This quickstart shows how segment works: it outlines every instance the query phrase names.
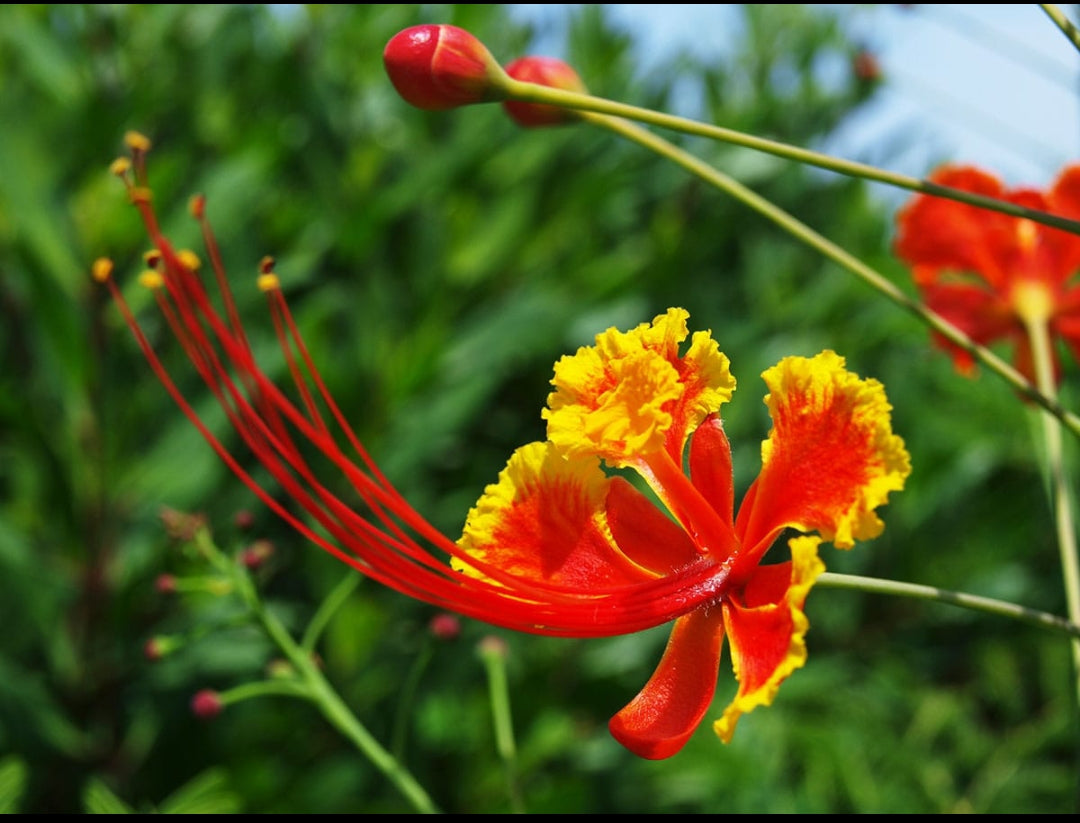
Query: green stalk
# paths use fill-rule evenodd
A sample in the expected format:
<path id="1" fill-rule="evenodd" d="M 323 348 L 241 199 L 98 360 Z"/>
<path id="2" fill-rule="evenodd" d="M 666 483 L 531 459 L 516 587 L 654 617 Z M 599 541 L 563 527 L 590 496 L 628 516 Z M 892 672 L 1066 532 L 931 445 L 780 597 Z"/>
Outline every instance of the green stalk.
<path id="1" fill-rule="evenodd" d="M 323 601 L 310 622 L 301 640 L 301 648 L 310 654 L 314 649 L 319 638 L 332 617 L 347 600 L 363 579 L 362 575 L 358 574 L 344 574 L 339 582 Z"/>
<path id="2" fill-rule="evenodd" d="M 1059 632 L 1076 639 L 1080 638 L 1080 624 L 1043 612 L 1007 602 L 929 586 L 861 576 L 832 573 L 824 573 L 816 580 L 816 586 L 898 596 L 943 603 L 1019 621 L 1035 627 Z"/>
<path id="3" fill-rule="evenodd" d="M 697 121 L 576 92 L 506 78 L 501 84 L 503 93 L 512 100 L 558 106 L 578 111 L 622 118 L 744 147 L 825 169 L 839 174 L 866 179 L 907 190 L 945 198 L 1017 217 L 1021 217 L 1080 235 L 1080 222 L 989 197 L 852 161 L 845 160 L 776 141 Z"/>
<path id="4" fill-rule="evenodd" d="M 306 692 L 306 696 L 332 725 L 357 747 L 419 813 L 438 813 L 439 811 L 425 790 L 405 767 L 382 746 L 353 714 L 315 664 L 310 651 L 298 644 L 280 621 L 265 607 L 244 568 L 218 550 L 207 530 L 201 529 L 195 536 L 196 545 L 218 568 L 232 579 L 238 593 L 249 610 L 293 666 Z"/>
<path id="5" fill-rule="evenodd" d="M 484 638 L 479 644 L 479 652 L 487 673 L 493 720 L 496 737 L 496 748 L 504 764 L 508 789 L 511 805 L 515 813 L 524 813 L 524 806 L 517 783 L 516 747 L 514 737 L 508 682 L 506 670 L 507 647 L 502 639 L 493 635 Z"/>
<path id="6" fill-rule="evenodd" d="M 1042 9 L 1069 39 L 1078 50 L 1080 50 L 1080 31 L 1060 10 L 1056 5 L 1050 4 L 1039 4 Z"/>
<path id="7" fill-rule="evenodd" d="M 581 116 L 586 121 L 604 127 L 669 159 L 716 188 L 730 195 L 776 224 L 796 238 L 846 269 L 898 306 L 908 311 L 951 343 L 967 352 L 1007 382 L 1017 391 L 1042 407 L 1061 421 L 1074 434 L 1080 437 L 1080 417 L 1063 408 L 1055 396 L 1039 390 L 1011 365 L 986 348 L 978 344 L 949 322 L 903 292 L 883 275 L 782 209 L 695 156 L 635 124 L 616 117 L 586 113 Z"/>
<path id="8" fill-rule="evenodd" d="M 1065 461 L 1060 422 L 1056 418 L 1044 413 L 1040 415 L 1042 424 L 1049 483 L 1049 491 L 1054 518 L 1069 617 L 1074 622 L 1080 622 L 1080 555 L 1077 548 L 1076 530 L 1072 511 L 1070 491 L 1065 469 Z M 1056 392 L 1056 380 L 1047 309 L 1025 312 L 1022 302 L 1021 313 L 1025 318 L 1032 349 L 1032 355 L 1038 384 L 1044 395 L 1053 396 Z M 1078 702 L 1080 702 L 1080 638 L 1071 643 Z"/>

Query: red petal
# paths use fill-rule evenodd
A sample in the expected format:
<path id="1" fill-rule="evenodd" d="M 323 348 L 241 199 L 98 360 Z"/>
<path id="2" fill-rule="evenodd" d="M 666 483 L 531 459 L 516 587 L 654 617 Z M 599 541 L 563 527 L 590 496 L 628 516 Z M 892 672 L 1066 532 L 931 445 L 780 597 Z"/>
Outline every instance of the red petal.
<path id="1" fill-rule="evenodd" d="M 701 558 L 693 542 L 682 528 L 666 515 L 647 497 L 620 476 L 610 480 L 606 501 L 606 513 L 608 525 L 618 547 L 631 561 L 660 575 L 670 574 Z"/>
<path id="2" fill-rule="evenodd" d="M 678 753 L 694 732 L 711 703 L 715 690 L 724 630 L 723 613 L 720 608 L 701 608 L 677 620 L 658 668 L 640 693 L 609 721 L 609 729 L 614 738 L 635 754 L 648 759 L 662 759 Z"/>
<path id="3" fill-rule="evenodd" d="M 740 594 L 731 596 L 723 602 L 729 636 L 733 664 L 739 684 L 738 694 L 713 727 L 724 742 L 730 740 L 739 717 L 757 706 L 770 704 L 780 684 L 790 673 L 804 664 L 806 658 L 805 635 L 809 624 L 802 609 L 809 588 L 825 568 L 817 555 L 818 537 L 802 536 L 790 540 L 793 560 L 782 564 L 759 567 Z"/>
<path id="4" fill-rule="evenodd" d="M 692 436 L 689 456 L 690 474 L 693 484 L 709 502 L 720 516 L 730 525 L 733 521 L 734 489 L 731 450 L 719 415 L 714 414 L 705 419 Z"/>

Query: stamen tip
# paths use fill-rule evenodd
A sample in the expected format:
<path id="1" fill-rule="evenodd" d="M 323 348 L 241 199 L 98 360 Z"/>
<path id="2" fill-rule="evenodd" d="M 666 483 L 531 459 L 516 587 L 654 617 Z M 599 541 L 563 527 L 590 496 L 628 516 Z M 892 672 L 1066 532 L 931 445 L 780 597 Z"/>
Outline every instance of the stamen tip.
<path id="1" fill-rule="evenodd" d="M 145 270 L 138 276 L 138 282 L 144 287 L 153 290 L 159 289 L 164 286 L 164 279 L 159 272 L 151 270 Z"/>
<path id="2" fill-rule="evenodd" d="M 205 195 L 201 194 L 193 195 L 189 202 L 189 211 L 194 218 L 201 219 L 205 216 Z"/>
<path id="3" fill-rule="evenodd" d="M 144 153 L 149 151 L 151 147 L 151 142 L 149 138 L 137 131 L 128 131 L 124 137 L 124 142 L 132 152 L 139 153 Z"/>
<path id="4" fill-rule="evenodd" d="M 198 256 L 192 250 L 184 249 L 177 252 L 177 259 L 184 267 L 193 272 L 198 270 L 201 266 L 201 262 Z"/>
<path id="5" fill-rule="evenodd" d="M 262 272 L 257 278 L 256 283 L 260 291 L 265 292 L 273 291 L 280 288 L 280 281 L 275 272 Z"/>
<path id="6" fill-rule="evenodd" d="M 130 159 L 126 157 L 120 157 L 111 162 L 109 169 L 111 174 L 123 178 L 127 174 L 131 167 Z"/>
<path id="7" fill-rule="evenodd" d="M 92 266 L 91 274 L 93 279 L 97 282 L 103 283 L 109 280 L 113 271 L 113 261 L 108 258 L 102 257 L 95 260 Z"/>

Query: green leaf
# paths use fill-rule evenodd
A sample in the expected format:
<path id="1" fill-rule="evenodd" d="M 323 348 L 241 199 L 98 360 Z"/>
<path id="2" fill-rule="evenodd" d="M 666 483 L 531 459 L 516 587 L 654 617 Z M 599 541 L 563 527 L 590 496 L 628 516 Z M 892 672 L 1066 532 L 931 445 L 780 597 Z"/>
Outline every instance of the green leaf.
<path id="1" fill-rule="evenodd" d="M 164 801 L 159 809 L 161 813 L 174 814 L 230 814 L 239 812 L 241 808 L 240 798 L 227 786 L 227 777 L 221 770 L 211 769 L 201 773 L 171 795 Z"/>
<path id="2" fill-rule="evenodd" d="M 99 779 L 95 777 L 89 780 L 84 790 L 83 797 L 83 806 L 86 813 L 91 814 L 118 814 L 135 813 L 135 810 L 118 797 Z"/>
<path id="3" fill-rule="evenodd" d="M 13 814 L 18 813 L 21 800 L 25 791 L 28 772 L 25 762 L 16 756 L 10 756 L 0 761 L 0 814 Z"/>

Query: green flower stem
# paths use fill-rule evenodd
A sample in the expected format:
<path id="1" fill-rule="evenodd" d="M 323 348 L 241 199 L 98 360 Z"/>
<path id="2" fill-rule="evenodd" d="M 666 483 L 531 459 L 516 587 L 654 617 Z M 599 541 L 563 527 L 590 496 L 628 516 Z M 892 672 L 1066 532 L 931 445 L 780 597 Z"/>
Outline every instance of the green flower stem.
<path id="1" fill-rule="evenodd" d="M 1066 472 L 1061 427 L 1057 419 L 1045 413 L 1041 415 L 1049 482 L 1049 489 L 1057 536 L 1069 617 L 1074 622 L 1080 622 L 1080 555 L 1078 555 L 1076 533 Z M 1054 396 L 1056 389 L 1052 345 L 1047 318 L 1043 312 L 1029 319 L 1027 324 L 1037 381 L 1042 392 L 1048 396 Z M 1071 645 L 1076 679 L 1077 697 L 1080 703 L 1080 639 L 1074 639 Z"/>
<path id="2" fill-rule="evenodd" d="M 999 600 L 946 590 L 935 587 L 867 577 L 826 572 L 816 580 L 816 587 L 862 591 L 867 593 L 892 595 L 949 604 L 972 610 L 1016 620 L 1038 628 L 1047 629 L 1065 634 L 1074 638 L 1080 638 L 1080 624 L 1047 613 Z"/>
<path id="3" fill-rule="evenodd" d="M 1039 4 L 1042 9 L 1069 39 L 1078 50 L 1080 50 L 1080 31 L 1061 11 L 1056 5 L 1050 4 Z"/>
<path id="4" fill-rule="evenodd" d="M 196 544 L 219 570 L 230 575 L 239 594 L 250 611 L 293 666 L 307 692 L 307 696 L 318 708 L 325 718 L 360 750 L 372 763 L 399 791 L 418 813 L 439 813 L 439 811 L 425 790 L 404 766 L 381 745 L 352 713 L 313 661 L 311 653 L 296 642 L 285 627 L 265 606 L 243 567 L 217 549 L 207 530 L 201 529 L 195 536 Z"/>
<path id="5" fill-rule="evenodd" d="M 219 696 L 225 706 L 252 698 L 271 696 L 285 696 L 304 699 L 310 699 L 310 695 L 306 685 L 293 680 L 277 679 L 245 683 L 220 693 Z"/>
<path id="6" fill-rule="evenodd" d="M 332 617 L 359 585 L 363 578 L 360 573 L 343 575 L 338 583 L 325 598 L 313 617 L 305 631 L 300 644 L 301 648 L 310 654 L 314 649 L 319 638 Z"/>
<path id="7" fill-rule="evenodd" d="M 401 761 L 404 757 L 408 727 L 415 707 L 415 701 L 420 681 L 434 654 L 434 638 L 429 634 L 407 677 L 399 693 L 391 740 L 390 750 L 394 757 Z"/>
<path id="8" fill-rule="evenodd" d="M 671 160 L 708 183 L 735 198 L 849 271 L 897 305 L 913 314 L 921 321 L 955 345 L 967 352 L 1011 385 L 1017 391 L 1041 406 L 1061 421 L 1074 434 L 1080 437 L 1080 417 L 1062 407 L 1057 398 L 1037 389 L 1015 368 L 988 349 L 976 343 L 952 324 L 903 292 L 883 275 L 782 209 L 700 159 L 637 125 L 620 118 L 598 114 L 584 113 L 583 119 L 619 134 Z"/>
<path id="9" fill-rule="evenodd" d="M 593 96 L 511 79 L 506 79 L 502 90 L 511 100 L 559 106 L 584 113 L 588 112 L 622 118 L 752 149 L 849 176 L 862 178 L 908 190 L 941 197 L 1014 216 L 1025 218 L 1080 235 L 1080 222 L 1008 202 L 863 164 L 842 159 L 726 128 Z"/>
<path id="10" fill-rule="evenodd" d="M 497 750 L 505 765 L 507 784 L 512 808 L 515 813 L 524 813 L 524 807 L 517 784 L 516 747 L 514 737 L 508 682 L 506 671 L 507 648 L 505 643 L 500 637 L 489 636 L 480 641 L 479 652 L 487 673 L 496 741 Z"/>

